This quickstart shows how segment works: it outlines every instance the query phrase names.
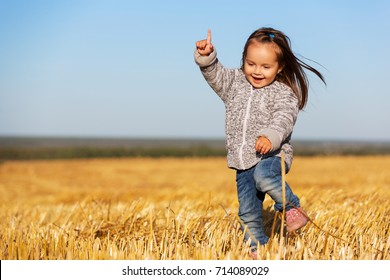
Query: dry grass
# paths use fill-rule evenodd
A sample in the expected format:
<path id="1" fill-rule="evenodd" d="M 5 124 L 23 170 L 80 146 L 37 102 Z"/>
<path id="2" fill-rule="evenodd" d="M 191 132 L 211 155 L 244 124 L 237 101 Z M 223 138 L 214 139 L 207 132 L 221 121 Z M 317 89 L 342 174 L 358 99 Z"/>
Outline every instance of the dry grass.
<path id="1" fill-rule="evenodd" d="M 9 161 L 0 164 L 0 222 L 0 259 L 76 259 L 158 259 L 165 260 L 200 259 L 249 259 L 247 246 L 242 242 L 242 235 L 237 217 L 237 202 L 234 171 L 227 169 L 225 158 L 203 159 L 109 159 L 54 161 Z M 310 223 L 296 235 L 286 235 L 280 238 L 280 220 L 277 220 L 275 233 L 267 246 L 259 249 L 259 256 L 263 259 L 323 260 L 340 259 L 354 260 L 359 259 L 377 260 L 390 259 L 390 237 L 389 233 L 390 199 L 390 156 L 382 157 L 334 157 L 296 158 L 287 180 L 301 201 L 308 214 L 321 229 Z M 272 200 L 266 197 L 264 212 L 269 235 L 274 219 Z"/>

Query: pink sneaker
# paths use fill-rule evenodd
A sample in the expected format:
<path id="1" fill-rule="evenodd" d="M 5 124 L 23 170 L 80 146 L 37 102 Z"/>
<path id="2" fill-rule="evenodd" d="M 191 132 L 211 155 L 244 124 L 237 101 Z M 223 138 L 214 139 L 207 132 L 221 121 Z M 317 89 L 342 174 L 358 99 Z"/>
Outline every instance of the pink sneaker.
<path id="1" fill-rule="evenodd" d="M 308 221 L 307 215 L 306 214 L 301 207 L 297 208 L 293 208 L 286 212 L 286 228 L 289 233 L 293 232 L 302 227 L 306 225 Z"/>

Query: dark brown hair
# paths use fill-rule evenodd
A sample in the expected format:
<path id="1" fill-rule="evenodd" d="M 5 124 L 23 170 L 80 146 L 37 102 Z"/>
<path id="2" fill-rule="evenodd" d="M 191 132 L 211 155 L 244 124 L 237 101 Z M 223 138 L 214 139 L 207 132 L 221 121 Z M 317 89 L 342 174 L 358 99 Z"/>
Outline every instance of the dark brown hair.
<path id="1" fill-rule="evenodd" d="M 252 33 L 245 44 L 242 59 L 242 70 L 244 70 L 244 64 L 247 54 L 247 50 L 250 45 L 256 42 L 259 43 L 272 43 L 277 46 L 275 49 L 278 59 L 279 66 L 284 66 L 282 71 L 277 75 L 276 80 L 289 86 L 297 96 L 299 100 L 299 109 L 303 109 L 307 103 L 309 83 L 307 76 L 304 70 L 305 68 L 315 74 L 326 84 L 325 80 L 322 74 L 318 71 L 295 56 L 291 48 L 290 38 L 280 31 L 270 28 L 260 28 Z"/>

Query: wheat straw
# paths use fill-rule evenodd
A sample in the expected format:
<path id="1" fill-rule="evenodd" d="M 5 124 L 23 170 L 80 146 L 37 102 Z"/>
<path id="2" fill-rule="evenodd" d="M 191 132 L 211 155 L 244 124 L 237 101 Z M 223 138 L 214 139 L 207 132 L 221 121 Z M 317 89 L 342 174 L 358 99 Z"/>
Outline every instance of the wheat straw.
<path id="1" fill-rule="evenodd" d="M 197 259 L 250 259 L 248 244 L 245 244 L 237 215 L 238 203 L 233 171 L 227 169 L 224 158 L 197 159 L 98 159 L 92 160 L 4 162 L 0 164 L 0 258 L 4 260 L 23 259 L 39 260 L 74 259 L 162 259 L 166 260 Z M 285 235 L 284 229 L 279 230 L 276 226 L 284 227 L 283 214 L 280 220 L 272 210 L 273 201 L 267 197 L 264 203 L 264 220 L 270 240 L 268 246 L 258 246 L 258 258 L 265 259 L 389 260 L 390 256 L 389 218 L 390 210 L 389 175 L 390 157 L 336 157 L 296 158 L 292 170 L 282 178 L 293 185 L 312 221 L 295 235 Z"/>

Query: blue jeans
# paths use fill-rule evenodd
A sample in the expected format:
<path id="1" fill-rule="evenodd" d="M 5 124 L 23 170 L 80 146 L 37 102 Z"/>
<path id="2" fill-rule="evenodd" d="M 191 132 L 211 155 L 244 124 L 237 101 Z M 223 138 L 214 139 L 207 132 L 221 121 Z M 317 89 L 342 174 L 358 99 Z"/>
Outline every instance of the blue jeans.
<path id="1" fill-rule="evenodd" d="M 263 158 L 258 164 L 251 168 L 246 170 L 237 170 L 236 177 L 237 189 L 239 205 L 239 210 L 238 214 L 242 222 L 242 229 L 245 234 L 245 240 L 251 240 L 250 247 L 256 247 L 258 242 L 262 245 L 267 243 L 269 238 L 265 233 L 263 218 L 263 202 L 266 194 L 270 195 L 275 202 L 274 208 L 278 211 L 283 211 L 282 195 L 281 157 L 272 156 L 274 157 Z M 294 207 L 300 207 L 298 196 L 294 195 L 287 182 L 285 186 L 286 192 L 286 211 Z"/>

